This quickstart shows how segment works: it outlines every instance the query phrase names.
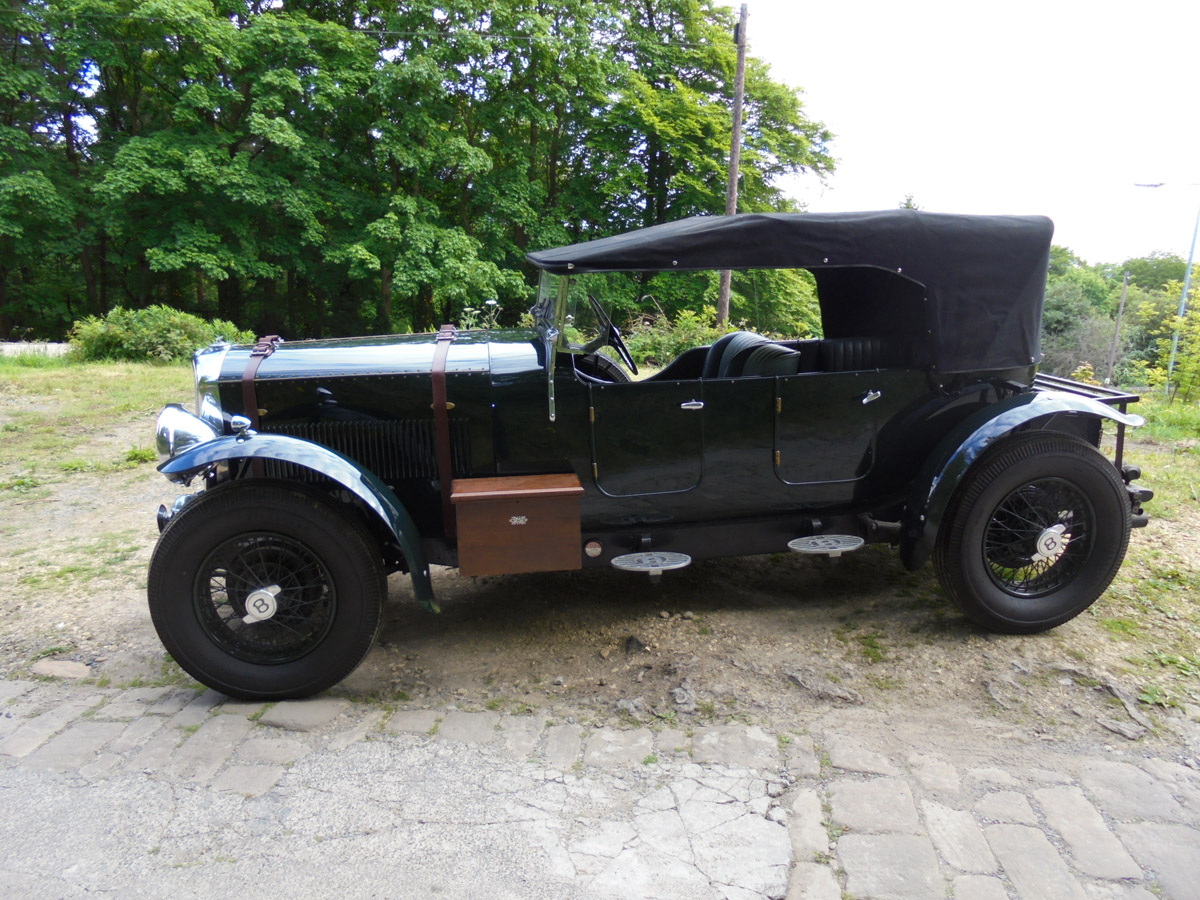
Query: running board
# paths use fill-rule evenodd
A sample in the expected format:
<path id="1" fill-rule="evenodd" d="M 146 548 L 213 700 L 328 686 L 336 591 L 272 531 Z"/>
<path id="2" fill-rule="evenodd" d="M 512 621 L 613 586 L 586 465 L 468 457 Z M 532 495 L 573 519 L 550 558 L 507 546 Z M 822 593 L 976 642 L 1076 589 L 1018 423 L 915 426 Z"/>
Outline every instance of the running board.
<path id="1" fill-rule="evenodd" d="M 661 577 L 663 571 L 685 568 L 692 562 L 692 558 L 687 554 L 665 551 L 644 551 L 617 556 L 611 559 L 610 563 L 613 567 L 625 571 L 647 573 L 652 582 L 657 582 Z"/>
<path id="2" fill-rule="evenodd" d="M 787 546 L 792 550 L 799 553 L 813 555 L 822 555 L 832 558 L 840 557 L 844 553 L 852 552 L 862 547 L 865 542 L 863 538 L 853 535 L 847 535 L 826 534 L 797 538 L 789 541 Z"/>

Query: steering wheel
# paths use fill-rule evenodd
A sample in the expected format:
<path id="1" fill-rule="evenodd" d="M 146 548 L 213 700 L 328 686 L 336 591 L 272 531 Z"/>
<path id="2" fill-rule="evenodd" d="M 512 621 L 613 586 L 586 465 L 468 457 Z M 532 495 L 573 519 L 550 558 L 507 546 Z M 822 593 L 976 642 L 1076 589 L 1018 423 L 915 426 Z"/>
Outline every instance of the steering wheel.
<path id="1" fill-rule="evenodd" d="M 638 374 L 638 369 L 622 339 L 620 331 L 613 323 L 600 304 L 593 295 L 588 294 L 587 299 L 593 310 L 601 327 L 601 334 L 584 348 L 590 353 L 599 347 L 606 345 L 611 346 L 617 353 L 622 361 L 634 376 Z"/>

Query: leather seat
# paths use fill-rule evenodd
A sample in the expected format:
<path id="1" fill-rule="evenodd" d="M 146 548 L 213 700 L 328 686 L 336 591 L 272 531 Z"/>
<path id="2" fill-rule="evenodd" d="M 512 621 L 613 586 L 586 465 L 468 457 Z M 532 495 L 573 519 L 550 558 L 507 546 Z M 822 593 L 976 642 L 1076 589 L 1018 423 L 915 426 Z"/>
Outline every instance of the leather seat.
<path id="1" fill-rule="evenodd" d="M 818 370 L 825 372 L 842 372 L 894 367 L 899 364 L 899 350 L 894 341 L 880 337 L 858 337 L 854 338 L 828 339 L 820 341 L 818 355 Z"/>
<path id="2" fill-rule="evenodd" d="M 774 343 L 768 343 L 761 346 L 752 348 L 747 356 L 739 374 L 743 376 L 769 376 L 798 374 L 802 357 L 801 353 Z"/>
<path id="3" fill-rule="evenodd" d="M 719 378 L 732 376 L 730 369 L 739 352 L 759 344 L 768 342 L 767 338 L 756 332 L 731 332 L 717 340 L 709 349 L 701 374 L 701 378 Z"/>

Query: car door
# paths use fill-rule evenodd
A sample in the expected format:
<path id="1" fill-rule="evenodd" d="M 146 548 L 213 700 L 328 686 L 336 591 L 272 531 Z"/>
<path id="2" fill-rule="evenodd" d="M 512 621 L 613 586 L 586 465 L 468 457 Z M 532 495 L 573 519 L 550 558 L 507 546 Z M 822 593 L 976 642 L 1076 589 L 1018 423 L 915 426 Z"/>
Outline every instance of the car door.
<path id="1" fill-rule="evenodd" d="M 776 378 L 774 465 L 776 476 L 787 484 L 798 485 L 856 481 L 867 476 L 875 464 L 876 404 L 881 398 L 878 371 L 841 373 L 813 373 Z"/>
<path id="2" fill-rule="evenodd" d="M 604 494 L 615 497 L 678 493 L 691 490 L 699 484 L 703 470 L 703 384 L 699 381 L 637 382 L 589 386 L 593 474 L 596 485 Z"/>

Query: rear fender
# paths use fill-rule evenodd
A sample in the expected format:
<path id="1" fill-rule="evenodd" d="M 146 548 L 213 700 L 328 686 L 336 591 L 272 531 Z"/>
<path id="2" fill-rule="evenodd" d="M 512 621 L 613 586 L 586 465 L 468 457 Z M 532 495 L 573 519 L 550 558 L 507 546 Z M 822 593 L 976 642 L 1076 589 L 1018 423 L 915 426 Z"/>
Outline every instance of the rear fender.
<path id="1" fill-rule="evenodd" d="M 902 562 L 911 572 L 929 560 L 939 530 L 954 493 L 970 468 L 987 448 L 1021 428 L 1054 428 L 1050 420 L 1060 416 L 1114 421 L 1127 426 L 1138 427 L 1145 423 L 1143 417 L 1120 412 L 1096 400 L 1054 391 L 1037 391 L 1017 395 L 999 404 L 991 405 L 969 417 L 948 435 L 931 454 L 916 480 L 905 509 L 900 550 Z"/>
<path id="2" fill-rule="evenodd" d="M 361 500 L 375 515 L 400 546 L 409 566 L 415 597 L 428 609 L 436 611 L 428 563 L 422 547 L 420 533 L 413 519 L 384 482 L 352 460 L 323 445 L 286 435 L 256 433 L 222 437 L 187 449 L 159 466 L 158 470 L 173 481 L 182 482 L 211 465 L 232 460 L 268 459 L 291 463 L 306 468 L 332 480 Z"/>

